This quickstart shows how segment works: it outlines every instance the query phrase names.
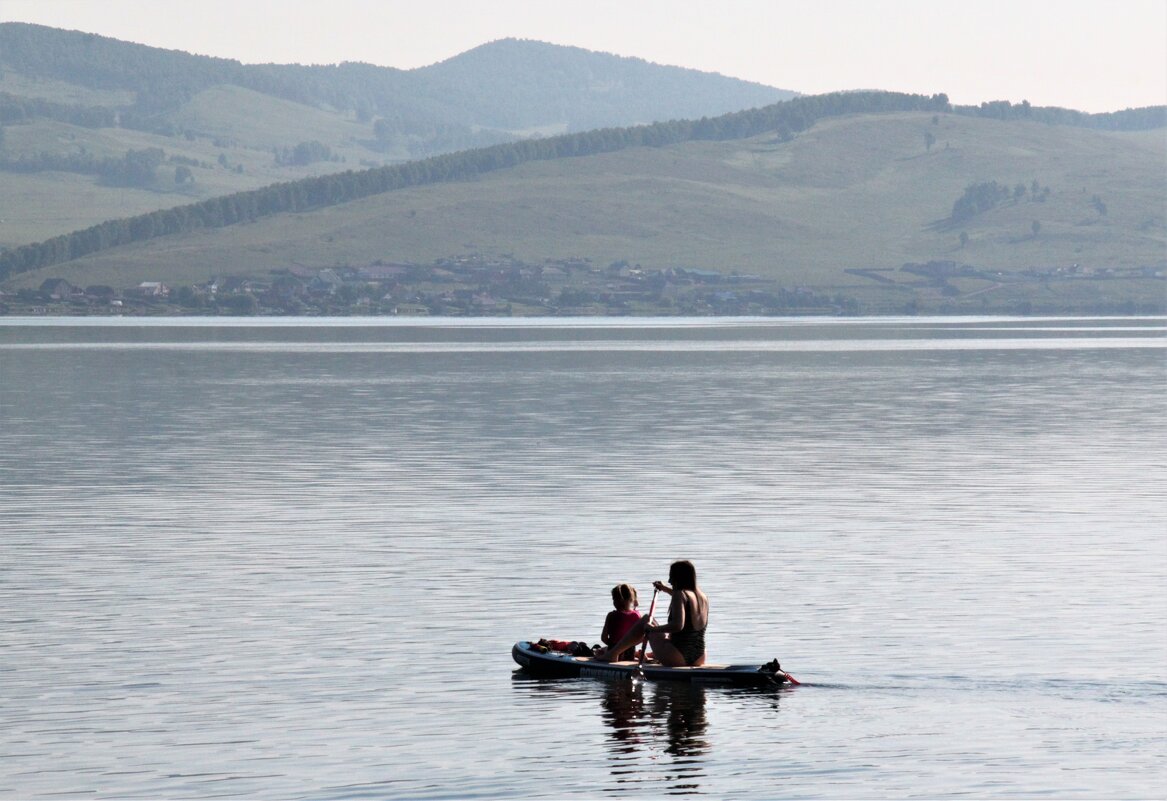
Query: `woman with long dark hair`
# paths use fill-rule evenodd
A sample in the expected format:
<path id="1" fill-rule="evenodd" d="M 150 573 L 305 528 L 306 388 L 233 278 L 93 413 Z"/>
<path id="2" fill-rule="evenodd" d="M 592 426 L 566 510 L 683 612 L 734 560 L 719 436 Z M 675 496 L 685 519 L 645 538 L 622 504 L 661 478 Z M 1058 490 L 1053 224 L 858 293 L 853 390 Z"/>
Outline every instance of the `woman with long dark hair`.
<path id="1" fill-rule="evenodd" d="M 626 650 L 642 641 L 646 633 L 656 661 L 668 667 L 695 666 L 705 664 L 704 634 L 708 623 L 709 601 L 698 585 L 695 567 L 689 560 L 682 560 L 671 563 L 668 584 L 658 581 L 654 582 L 655 588 L 671 596 L 668 619 L 665 624 L 656 624 L 649 620 L 647 615 L 616 644 L 598 654 L 597 659 L 612 661 Z"/>

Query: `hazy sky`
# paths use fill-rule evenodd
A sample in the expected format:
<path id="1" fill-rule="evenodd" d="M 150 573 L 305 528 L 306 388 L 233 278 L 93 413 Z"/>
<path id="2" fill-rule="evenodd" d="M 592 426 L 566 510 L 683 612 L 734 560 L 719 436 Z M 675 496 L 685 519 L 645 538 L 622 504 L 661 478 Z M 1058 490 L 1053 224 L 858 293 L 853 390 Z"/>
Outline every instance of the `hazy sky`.
<path id="1" fill-rule="evenodd" d="M 998 99 L 1100 112 L 1167 103 L 1167 0 L 807 0 L 347 0 L 0 0 L 0 21 L 24 21 L 96 33 L 135 42 L 248 62 L 323 63 L 358 61 L 409 69 L 442 60 L 485 42 L 506 37 L 534 39 L 715 72 L 806 93 L 851 89 L 880 89 L 924 93 L 947 92 L 954 103 L 975 103 Z"/>

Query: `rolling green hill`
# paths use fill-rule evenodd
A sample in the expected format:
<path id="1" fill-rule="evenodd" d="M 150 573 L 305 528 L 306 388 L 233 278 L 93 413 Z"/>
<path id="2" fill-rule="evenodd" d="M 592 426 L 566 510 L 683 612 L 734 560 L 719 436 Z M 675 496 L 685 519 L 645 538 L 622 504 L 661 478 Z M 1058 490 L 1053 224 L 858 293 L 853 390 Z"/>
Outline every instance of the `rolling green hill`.
<path id="1" fill-rule="evenodd" d="M 546 265 L 575 265 L 519 292 L 523 311 L 622 309 L 635 297 L 640 310 L 781 310 L 793 302 L 848 311 L 1167 308 L 1163 276 L 1167 263 L 1167 109 L 1160 107 L 1094 115 L 1001 102 L 954 108 L 945 98 L 867 92 L 784 99 L 792 93 L 711 75 L 571 48 L 514 40 L 493 42 L 431 67 L 406 71 L 349 63 L 331 66 L 248 65 L 36 26 L 0 23 L 0 278 L 9 294 L 61 277 L 78 286 L 130 287 L 144 280 L 194 286 L 214 276 L 237 276 L 259 286 L 276 275 L 305 275 L 340 267 L 354 294 L 428 298 L 431 310 L 474 290 L 473 269 L 452 279 L 440 264 L 479 265 L 530 276 Z M 412 283 L 404 288 L 356 286 L 358 267 L 407 264 Z M 518 297 L 516 287 L 487 285 L 479 291 Z M 699 291 L 676 294 L 672 282 L 678 274 Z M 717 290 L 718 276 L 737 276 L 732 290 Z"/>
<path id="2" fill-rule="evenodd" d="M 323 173 L 365 168 L 522 138 L 680 118 L 714 116 L 791 97 L 794 93 L 729 78 L 573 48 L 519 40 L 494 41 L 435 65 L 408 71 L 351 63 L 336 65 L 253 65 L 145 46 L 80 32 L 19 23 L 0 23 L 0 247 L 13 247 L 121 217 Z M 147 150 L 162 151 L 156 169 L 135 181 L 112 181 L 93 162 Z"/>
<path id="3" fill-rule="evenodd" d="M 146 279 L 193 284 L 224 273 L 270 279 L 273 272 L 388 263 L 427 263 L 462 254 L 534 264 L 584 260 L 597 267 L 626 262 L 648 272 L 675 268 L 755 276 L 778 285 L 846 295 L 870 312 L 911 308 L 975 311 L 1026 308 L 1079 310 L 1126 303 L 1142 309 L 1163 308 L 1167 251 L 1164 182 L 1167 154 L 1162 130 L 1121 132 L 945 112 L 899 112 L 827 115 L 796 135 L 765 133 L 741 139 L 692 140 L 656 147 L 630 147 L 585 156 L 531 161 L 461 179 L 404 188 L 304 213 L 279 214 L 246 224 L 161 237 L 17 276 L 12 286 L 35 286 L 51 275 L 76 283 L 127 286 Z M 1005 193 L 967 219 L 953 219 L 954 209 L 971 187 L 994 184 Z"/>

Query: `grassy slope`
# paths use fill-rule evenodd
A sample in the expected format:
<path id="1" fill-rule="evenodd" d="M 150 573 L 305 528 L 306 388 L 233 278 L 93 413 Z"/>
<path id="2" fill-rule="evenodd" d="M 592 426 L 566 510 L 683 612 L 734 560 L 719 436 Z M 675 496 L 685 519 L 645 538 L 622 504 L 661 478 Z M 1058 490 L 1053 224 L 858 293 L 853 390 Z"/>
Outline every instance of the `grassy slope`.
<path id="1" fill-rule="evenodd" d="M 372 138 L 371 124 L 359 124 L 349 117 L 300 105 L 238 87 L 224 86 L 200 92 L 170 117 L 178 126 L 199 132 L 195 140 L 126 129 L 90 129 L 44 119 L 5 127 L 5 152 L 12 157 L 43 152 L 68 154 L 86 151 L 100 157 L 123 157 L 127 150 L 159 147 L 168 155 L 194 159 L 208 166 L 192 168 L 196 183 L 180 187 L 173 184 L 174 164 L 159 167 L 157 185 L 149 189 L 103 186 L 94 175 L 47 172 L 25 174 L 0 171 L 0 246 L 16 246 L 84 228 L 109 219 L 133 215 L 312 175 L 360 168 L 360 161 L 384 163 L 389 157 L 368 150 L 359 143 Z M 301 167 L 276 165 L 272 149 L 314 139 L 327 143 L 344 162 L 322 162 Z M 56 90 L 66 92 L 71 85 L 61 84 Z M 220 154 L 226 158 L 227 167 L 219 165 Z M 234 172 L 235 165 L 243 165 L 243 174 Z M 56 98 L 56 92 L 45 91 L 40 94 Z"/>
<path id="2" fill-rule="evenodd" d="M 284 100 L 236 86 L 220 86 L 200 92 L 178 110 L 166 116 L 179 127 L 247 143 L 251 148 L 268 149 L 277 146 L 291 146 L 303 141 L 318 140 L 338 150 L 350 152 L 341 155 L 367 157 L 370 153 L 357 145 L 356 141 L 372 139 L 372 123 L 357 123 L 353 117 Z"/>
<path id="3" fill-rule="evenodd" d="M 84 87 L 65 81 L 42 77 L 29 77 L 11 69 L 2 69 L 0 73 L 0 92 L 25 97 L 41 99 L 68 105 L 95 106 L 122 106 L 131 104 L 135 98 L 132 92 L 117 90 L 104 90 Z"/>
<path id="4" fill-rule="evenodd" d="M 12 285 L 28 286 L 57 275 L 79 284 L 129 285 L 139 280 L 201 281 L 214 274 L 266 274 L 271 268 L 366 263 L 374 259 L 424 261 L 460 252 L 509 253 L 529 262 L 580 255 L 601 264 L 622 258 L 647 267 L 683 266 L 761 274 L 789 284 L 861 288 L 865 282 L 842 272 L 849 267 L 897 268 L 905 262 L 950 259 L 987 268 L 1015 269 L 1051 265 L 1118 266 L 1164 264 L 1167 247 L 1163 181 L 1167 152 L 1162 131 L 1126 134 L 942 115 L 937 126 L 926 113 L 828 119 L 788 144 L 765 136 L 738 142 L 705 142 L 524 165 L 470 182 L 405 190 L 308 214 L 287 215 L 249 225 L 158 240 L 20 276 Z M 988 180 L 1028 186 L 1034 179 L 1052 191 L 1046 203 L 1008 203 L 979 216 L 957 230 L 938 225 L 968 184 Z M 1109 211 L 1103 218 L 1089 205 L 1092 195 L 1101 196 Z M 931 152 L 925 152 L 924 132 L 937 136 Z M 968 246 L 960 249 L 959 230 L 968 232 Z M 1034 219 L 1042 224 L 1037 237 L 1030 230 Z"/>
<path id="5" fill-rule="evenodd" d="M 196 141 L 123 129 L 89 129 L 46 120 L 4 126 L 3 155 L 9 158 L 84 151 L 100 156 L 121 157 L 130 149 L 161 147 L 167 155 L 198 159 L 212 166 L 194 169 L 195 185 L 174 186 L 172 166 L 159 169 L 157 185 L 147 190 L 101 186 L 94 177 L 43 172 L 34 174 L 0 173 L 0 247 L 11 247 L 47 239 L 111 219 L 170 207 L 178 204 L 322 173 L 408 160 L 410 145 L 437 145 L 421 134 L 391 136 L 391 143 L 375 144 L 373 120 L 358 122 L 354 111 L 337 111 L 322 100 L 321 87 L 333 86 L 343 105 L 353 92 L 388 92 L 395 97 L 391 113 L 438 132 L 450 119 L 494 125 L 520 135 L 564 133 L 572 114 L 548 112 L 566 102 L 579 122 L 598 118 L 606 124 L 630 124 L 642 112 L 663 118 L 714 115 L 737 107 L 778 100 L 791 93 L 711 75 L 561 46 L 511 40 L 493 43 L 409 74 L 359 64 L 340 68 L 279 67 L 276 73 L 315 73 L 306 85 L 315 87 L 317 101 L 293 102 L 231 84 L 201 90 L 180 107 L 160 115 L 156 122 L 198 134 Z M 135 91 L 92 88 L 54 78 L 23 74 L 20 69 L 37 70 L 38 66 L 13 66 L 0 55 L 0 92 L 67 105 L 121 107 L 134 104 Z M 200 58 L 100 38 L 97 70 L 113 70 L 124 86 L 139 85 L 131 72 L 175 61 L 177 74 Z M 293 167 L 277 167 L 272 149 L 314 140 L 322 142 L 344 161 Z M 39 28 L 25 32 L 47 43 L 78 48 L 77 33 Z M 614 82 L 610 92 L 597 92 L 586 80 L 596 74 Z M 242 175 L 218 165 L 221 154 L 230 166 L 243 165 Z M 635 100 L 651 97 L 651 113 Z"/>

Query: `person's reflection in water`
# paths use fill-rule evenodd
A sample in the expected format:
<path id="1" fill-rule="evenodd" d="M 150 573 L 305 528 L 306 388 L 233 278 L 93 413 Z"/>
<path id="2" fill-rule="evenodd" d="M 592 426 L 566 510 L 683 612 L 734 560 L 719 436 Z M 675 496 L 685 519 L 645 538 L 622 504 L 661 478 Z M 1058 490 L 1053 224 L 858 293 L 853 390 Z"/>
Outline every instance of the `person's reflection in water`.
<path id="1" fill-rule="evenodd" d="M 643 741 L 640 730 L 645 726 L 642 682 L 622 680 L 605 683 L 602 699 L 602 719 L 611 728 L 609 753 L 612 763 L 611 773 L 618 783 L 637 780 L 636 755 Z"/>
<path id="2" fill-rule="evenodd" d="M 665 719 L 667 742 L 666 753 L 672 756 L 675 772 L 669 792 L 673 794 L 695 793 L 699 791 L 698 780 L 704 777 L 704 756 L 710 749 L 710 744 L 706 737 L 708 727 L 705 688 L 699 685 L 662 682 L 656 689 L 653 699 L 651 716 L 658 720 Z"/>
<path id="3" fill-rule="evenodd" d="M 630 793 L 663 792 L 670 794 L 700 793 L 699 780 L 704 777 L 703 756 L 711 748 L 706 736 L 708 725 L 705 707 L 705 689 L 701 686 L 678 682 L 645 683 L 638 681 L 614 681 L 607 684 L 602 697 L 603 721 L 611 727 L 610 741 L 611 773 L 621 791 Z M 659 758 L 662 751 L 672 759 L 666 761 Z M 665 787 L 651 787 L 663 782 Z"/>

